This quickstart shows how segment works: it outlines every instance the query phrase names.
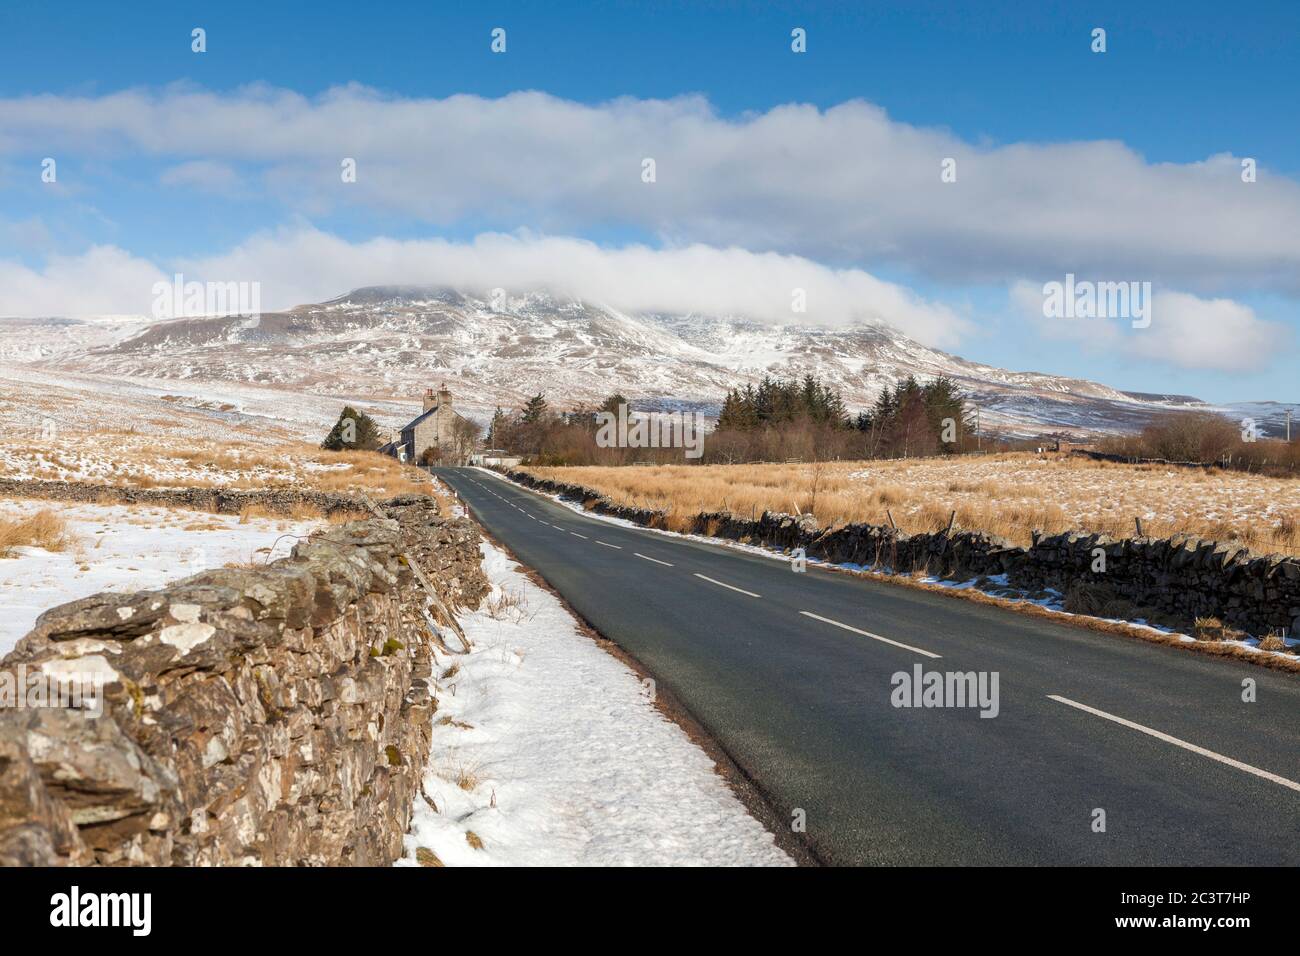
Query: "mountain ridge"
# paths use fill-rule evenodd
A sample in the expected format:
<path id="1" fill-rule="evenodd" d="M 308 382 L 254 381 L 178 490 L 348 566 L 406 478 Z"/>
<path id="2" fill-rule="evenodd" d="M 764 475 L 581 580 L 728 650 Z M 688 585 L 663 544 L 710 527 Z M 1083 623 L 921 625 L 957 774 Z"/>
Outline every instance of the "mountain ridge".
<path id="1" fill-rule="evenodd" d="M 255 317 L 213 316 L 82 327 L 46 322 L 40 334 L 25 337 L 23 350 L 0 350 L 0 359 L 17 351 L 36 364 L 133 379 L 239 383 L 390 400 L 413 399 L 426 387 L 446 380 L 468 412 L 484 419 L 495 406 L 512 407 L 541 391 L 558 407 L 593 404 L 617 390 L 647 409 L 687 409 L 715 415 L 727 390 L 770 376 L 787 379 L 812 373 L 840 391 L 850 409 L 868 407 L 882 388 L 914 375 L 923 381 L 942 374 L 953 379 L 979 409 L 983 428 L 1011 437 L 1088 436 L 1130 432 L 1171 411 L 1199 408 L 1229 413 L 1235 406 L 1211 406 L 1191 396 L 1128 392 L 1086 379 L 998 368 L 925 346 L 886 324 L 863 323 L 842 327 L 761 324 L 741 317 L 686 313 L 633 313 L 539 289 L 511 296 L 438 286 L 402 284 L 359 287 L 332 299 Z M 1242 404 L 1263 414 L 1265 434 L 1291 405 L 1262 402 Z"/>

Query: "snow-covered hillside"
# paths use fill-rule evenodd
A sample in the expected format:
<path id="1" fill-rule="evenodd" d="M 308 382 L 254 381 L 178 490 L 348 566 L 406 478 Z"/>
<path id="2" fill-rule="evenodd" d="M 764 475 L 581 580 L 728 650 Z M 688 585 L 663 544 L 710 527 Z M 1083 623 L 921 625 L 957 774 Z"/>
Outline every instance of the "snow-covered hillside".
<path id="1" fill-rule="evenodd" d="M 882 324 L 829 329 L 801 325 L 769 326 L 727 316 L 628 314 L 593 303 L 559 299 L 543 292 L 485 298 L 443 288 L 373 286 L 325 302 L 250 319 L 237 317 L 81 322 L 58 319 L 4 320 L 0 362 L 37 371 L 139 385 L 202 401 L 225 401 L 237 408 L 278 405 L 257 395 L 319 396 L 321 409 L 303 409 L 314 425 L 330 417 L 338 397 L 366 402 L 399 421 L 425 387 L 446 381 L 464 412 L 483 421 L 495 406 L 513 407 L 540 391 L 559 407 L 597 401 L 617 389 L 643 406 L 716 411 L 725 392 L 768 375 L 789 378 L 812 372 L 837 387 L 851 407 L 869 406 L 883 386 L 910 376 L 951 376 L 979 407 L 984 429 L 1024 437 L 1060 432 L 1079 434 L 1134 431 L 1156 415 L 1176 409 L 1205 406 L 1190 397 L 1129 394 L 1091 381 L 995 368 L 929 348 Z M 1281 427 L 1280 405 L 1262 419 L 1269 434 Z"/>

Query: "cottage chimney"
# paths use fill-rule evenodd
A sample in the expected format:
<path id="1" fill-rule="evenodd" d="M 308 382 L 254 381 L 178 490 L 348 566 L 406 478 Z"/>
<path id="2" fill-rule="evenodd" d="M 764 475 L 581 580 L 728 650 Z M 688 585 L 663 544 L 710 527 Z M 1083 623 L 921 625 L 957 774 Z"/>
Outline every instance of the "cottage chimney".
<path id="1" fill-rule="evenodd" d="M 452 395 L 450 391 L 444 383 L 440 387 L 437 394 L 437 404 L 440 406 L 445 406 L 450 410 L 452 403 Z"/>
<path id="2" fill-rule="evenodd" d="M 437 402 L 433 388 L 426 388 L 423 400 L 423 412 L 427 412 L 436 406 Z"/>

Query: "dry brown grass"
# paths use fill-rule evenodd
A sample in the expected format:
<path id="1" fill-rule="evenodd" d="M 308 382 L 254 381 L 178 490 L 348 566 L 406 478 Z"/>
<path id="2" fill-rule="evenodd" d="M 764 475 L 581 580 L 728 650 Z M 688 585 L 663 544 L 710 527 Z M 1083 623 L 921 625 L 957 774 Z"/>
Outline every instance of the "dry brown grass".
<path id="1" fill-rule="evenodd" d="M 527 610 L 527 603 L 522 591 L 507 591 L 503 591 L 494 597 L 487 599 L 484 606 L 487 614 L 494 620 L 510 620 L 518 622 L 525 618 Z"/>
<path id="2" fill-rule="evenodd" d="M 1242 641 L 1248 636 L 1244 631 L 1227 626 L 1218 617 L 1197 617 L 1194 622 L 1192 634 L 1198 641 Z"/>
<path id="3" fill-rule="evenodd" d="M 45 509 L 30 516 L 11 519 L 0 517 L 0 558 L 12 557 L 18 547 L 33 547 L 52 552 L 63 552 L 74 544 L 74 538 L 68 529 L 65 521 L 51 510 Z"/>
<path id="4" fill-rule="evenodd" d="M 955 510 L 957 527 L 994 533 L 1025 546 L 1034 530 L 1050 533 L 1074 529 L 1129 537 L 1135 533 L 1134 517 L 1141 517 L 1145 534 L 1162 537 L 1177 533 L 1240 543 L 1258 550 L 1300 554 L 1300 480 L 1165 466 L 1117 464 L 1064 456 L 1017 453 L 991 456 L 824 463 L 819 470 L 812 464 L 783 464 L 628 467 L 529 467 L 536 476 L 586 486 L 624 505 L 666 511 L 670 530 L 686 530 L 700 512 L 727 511 L 746 517 L 768 511 L 813 514 L 824 528 L 857 521 L 887 525 L 890 517 L 903 531 L 914 532 L 942 530 Z"/>
<path id="5" fill-rule="evenodd" d="M 368 511 L 364 510 L 346 510 L 333 512 L 324 519 L 330 524 L 344 524 L 355 521 L 369 519 L 374 516 Z"/>
<path id="6" fill-rule="evenodd" d="M 441 868 L 446 866 L 432 849 L 421 846 L 416 849 L 416 858 L 419 865 L 423 867 L 428 867 Z"/>
<path id="7" fill-rule="evenodd" d="M 461 764 L 456 770 L 453 778 L 456 785 L 463 790 L 468 792 L 474 790 L 480 783 L 477 766 L 472 766 Z"/>
<path id="8" fill-rule="evenodd" d="M 468 730 L 473 729 L 473 725 L 455 718 L 449 715 L 444 715 L 435 722 L 435 726 L 451 726 L 460 729 Z"/>
<path id="9" fill-rule="evenodd" d="M 1288 648 L 1283 635 L 1279 633 L 1274 633 L 1268 635 L 1261 639 L 1258 646 L 1260 650 L 1269 651 L 1286 651 Z"/>
<path id="10" fill-rule="evenodd" d="M 328 520 L 332 525 L 370 517 L 369 513 L 359 509 L 333 512 L 327 518 L 321 508 L 309 502 L 299 501 L 291 504 L 287 510 L 275 510 L 258 503 L 249 503 L 242 506 L 239 515 L 239 524 L 246 524 L 255 519 L 267 519 L 301 521 Z"/>

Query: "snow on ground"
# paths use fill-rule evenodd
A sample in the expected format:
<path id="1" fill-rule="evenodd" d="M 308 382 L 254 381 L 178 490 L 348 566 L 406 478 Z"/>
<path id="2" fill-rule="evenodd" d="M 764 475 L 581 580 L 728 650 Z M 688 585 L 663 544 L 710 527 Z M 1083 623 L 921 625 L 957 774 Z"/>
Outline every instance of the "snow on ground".
<path id="1" fill-rule="evenodd" d="M 0 478 L 55 480 L 111 485 L 140 485 L 159 488 L 200 487 L 246 488 L 259 487 L 304 487 L 320 474 L 349 472 L 352 465 L 342 462 L 330 464 L 305 458 L 312 451 L 302 448 L 286 449 L 277 453 L 252 444 L 189 442 L 179 454 L 155 436 L 128 434 L 99 433 L 94 441 L 63 442 L 59 448 L 15 447 L 0 443 Z"/>
<path id="2" fill-rule="evenodd" d="M 715 770 L 711 759 L 655 707 L 639 676 L 588 638 L 556 597 L 530 581 L 502 550 L 484 542 L 484 569 L 494 589 L 479 611 L 459 619 L 475 648 L 470 655 L 439 654 L 439 675 L 458 665 L 458 671 L 440 680 L 431 762 L 426 769 L 423 788 L 438 810 L 418 799 L 401 866 L 418 866 L 417 849 L 428 849 L 447 865 L 792 865 L 772 836 L 746 810 Z M 470 833 L 482 844 L 473 848 Z"/>
<path id="3" fill-rule="evenodd" d="M 241 524 L 239 517 L 175 509 L 115 505 L 67 504 L 47 501 L 0 500 L 0 517 L 22 518 L 44 510 L 53 510 L 65 520 L 76 542 L 62 553 L 27 547 L 17 549 L 17 556 L 0 560 L 0 657 L 9 652 L 20 637 L 28 633 L 38 615 L 53 606 L 104 591 L 152 589 L 199 572 L 231 563 L 263 562 L 288 555 L 299 536 L 305 536 L 320 524 L 318 520 L 306 521 L 252 518 Z"/>

